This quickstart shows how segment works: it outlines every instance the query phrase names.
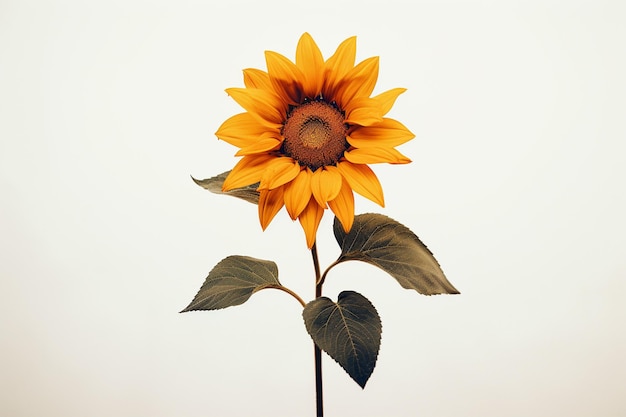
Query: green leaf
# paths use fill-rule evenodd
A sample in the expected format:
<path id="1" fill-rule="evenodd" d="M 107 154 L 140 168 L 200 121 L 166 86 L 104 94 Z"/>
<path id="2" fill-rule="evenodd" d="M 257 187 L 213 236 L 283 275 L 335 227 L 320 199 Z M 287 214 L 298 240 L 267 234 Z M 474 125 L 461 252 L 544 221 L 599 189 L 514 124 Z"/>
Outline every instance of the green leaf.
<path id="1" fill-rule="evenodd" d="M 239 198 L 254 204 L 258 204 L 259 198 L 259 192 L 257 191 L 258 183 L 228 191 L 222 191 L 222 186 L 230 171 L 228 171 L 214 177 L 202 180 L 198 180 L 192 177 L 193 181 L 198 185 L 214 193 L 228 195 Z"/>
<path id="2" fill-rule="evenodd" d="M 182 312 L 197 310 L 214 310 L 242 304 L 250 298 L 252 294 L 265 288 L 282 288 L 278 278 L 278 270 L 275 262 L 243 256 L 229 256 L 218 263 L 210 272 L 204 283 L 193 300 Z"/>
<path id="3" fill-rule="evenodd" d="M 448 281 L 432 253 L 418 238 L 412 231 L 398 222 L 386 216 L 379 214 L 368 213 L 355 216 L 354 222 L 350 232 L 346 234 L 339 220 L 335 217 L 334 228 L 334 233 L 342 252 L 335 264 L 351 260 L 363 261 L 374 265 L 384 270 L 397 280 L 402 287 L 415 290 L 424 295 L 445 294 L 459 294 L 458 290 Z"/>
<path id="4" fill-rule="evenodd" d="M 306 328 L 316 345 L 330 355 L 335 361 L 339 363 L 355 382 L 364 388 L 375 367 L 380 345 L 382 328 L 381 322 L 376 310 L 367 298 L 354 291 L 344 291 L 339 294 L 337 304 L 326 297 L 320 297 L 307 304 L 303 311 L 303 316 Z"/>

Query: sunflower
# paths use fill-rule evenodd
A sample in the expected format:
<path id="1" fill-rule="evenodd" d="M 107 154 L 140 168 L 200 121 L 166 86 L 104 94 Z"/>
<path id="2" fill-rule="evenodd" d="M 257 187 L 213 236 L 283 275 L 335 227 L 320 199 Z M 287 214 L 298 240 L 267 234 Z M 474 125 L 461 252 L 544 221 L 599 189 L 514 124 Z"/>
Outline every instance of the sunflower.
<path id="1" fill-rule="evenodd" d="M 310 249 L 315 242 L 317 230 L 325 209 L 330 208 L 339 220 L 346 233 L 351 229 L 354 218 L 354 191 L 384 207 L 383 190 L 376 176 L 368 164 L 380 163 L 403 164 L 411 161 L 394 148 L 415 137 L 402 123 L 385 117 L 404 88 L 395 88 L 370 98 L 378 77 L 379 57 L 371 57 L 355 65 L 356 37 L 351 37 L 340 44 L 334 55 L 325 61 L 315 41 L 305 32 L 298 41 L 295 63 L 279 53 L 265 51 L 267 70 L 247 69 L 243 70 L 245 88 L 230 88 L 225 90 L 246 112 L 232 116 L 223 123 L 215 134 L 218 138 L 240 148 L 236 155 L 241 157 L 223 183 L 224 192 L 258 183 L 259 198 L 258 213 L 263 231 L 283 206 L 293 220 L 298 219 L 305 233 L 307 245 Z"/>

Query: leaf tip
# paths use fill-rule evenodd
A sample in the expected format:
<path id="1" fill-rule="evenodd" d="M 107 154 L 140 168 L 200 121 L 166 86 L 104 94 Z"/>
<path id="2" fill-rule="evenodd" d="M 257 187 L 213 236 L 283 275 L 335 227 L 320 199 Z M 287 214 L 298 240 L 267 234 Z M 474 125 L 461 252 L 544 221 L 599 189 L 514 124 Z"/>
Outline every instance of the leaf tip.
<path id="1" fill-rule="evenodd" d="M 192 300 L 192 302 L 188 304 L 185 308 L 178 312 L 180 313 L 178 314 L 182 313 L 189 312 L 197 310 L 191 306 L 194 304 Z"/>

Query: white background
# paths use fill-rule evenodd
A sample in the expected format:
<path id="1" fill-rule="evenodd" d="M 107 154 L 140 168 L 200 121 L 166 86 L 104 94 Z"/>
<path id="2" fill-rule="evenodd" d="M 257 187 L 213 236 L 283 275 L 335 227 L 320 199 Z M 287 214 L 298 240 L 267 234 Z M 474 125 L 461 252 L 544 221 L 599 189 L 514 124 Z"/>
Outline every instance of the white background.
<path id="1" fill-rule="evenodd" d="M 347 36 L 358 36 L 357 60 L 380 54 L 382 64 L 375 94 L 394 87 L 408 87 L 390 114 L 413 130 L 417 137 L 399 149 L 414 161 L 408 166 L 374 166 L 385 191 L 386 209 L 357 198 L 357 212 L 381 212 L 409 226 L 431 248 L 461 295 L 428 297 L 401 288 L 395 280 L 373 267 L 353 262 L 341 265 L 330 273 L 324 293 L 334 299 L 344 289 L 358 290 L 375 304 L 383 321 L 383 338 L 377 368 L 363 391 L 326 355 L 324 361 L 325 400 L 327 416 L 607 416 L 626 415 L 626 302 L 625 142 L 626 88 L 626 8 L 622 1 L 406 1 L 211 2 L 201 1 L 4 1 L 0 10 L 0 416 L 122 417 L 127 416 L 310 416 L 314 414 L 312 343 L 304 328 L 299 305 L 284 293 L 268 290 L 255 295 L 244 305 L 214 312 L 178 313 L 193 297 L 210 269 L 225 256 L 239 254 L 277 261 L 281 282 L 309 300 L 313 297 L 312 265 L 300 226 L 281 211 L 267 231 L 261 233 L 254 205 L 200 189 L 189 177 L 208 178 L 233 167 L 235 149 L 212 134 L 227 117 L 242 111 L 222 90 L 242 86 L 242 68 L 264 68 L 263 50 L 270 49 L 294 59 L 297 38 L 308 30 L 327 58 Z M 327 213 L 319 231 L 320 256 L 324 267 L 338 255 Z"/>

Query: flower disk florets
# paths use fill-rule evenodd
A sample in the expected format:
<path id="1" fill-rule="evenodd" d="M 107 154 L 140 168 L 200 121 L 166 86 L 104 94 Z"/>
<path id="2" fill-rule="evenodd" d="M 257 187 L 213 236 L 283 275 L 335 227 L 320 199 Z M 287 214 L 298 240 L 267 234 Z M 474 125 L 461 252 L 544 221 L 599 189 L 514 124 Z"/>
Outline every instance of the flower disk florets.
<path id="1" fill-rule="evenodd" d="M 349 146 L 346 140 L 347 126 L 344 121 L 344 115 L 337 107 L 322 100 L 307 101 L 307 102 L 292 109 L 289 114 L 282 130 L 284 138 L 283 145 L 283 152 L 305 166 L 314 171 L 323 166 L 336 165 Z"/>

